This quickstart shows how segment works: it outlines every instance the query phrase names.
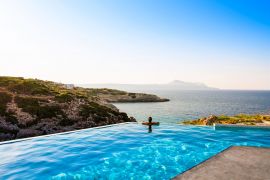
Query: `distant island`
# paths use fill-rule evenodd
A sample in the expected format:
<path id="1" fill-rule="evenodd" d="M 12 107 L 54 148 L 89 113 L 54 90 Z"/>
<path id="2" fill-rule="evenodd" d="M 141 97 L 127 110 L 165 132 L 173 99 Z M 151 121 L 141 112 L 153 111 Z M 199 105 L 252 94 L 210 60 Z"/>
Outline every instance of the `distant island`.
<path id="1" fill-rule="evenodd" d="M 202 83 L 198 83 L 186 82 L 178 80 L 175 80 L 171 82 L 166 84 L 78 84 L 78 86 L 89 88 L 107 88 L 118 89 L 128 91 L 136 90 L 137 91 L 143 91 L 143 92 L 151 90 L 196 90 L 218 90 L 218 88 L 216 88 L 210 87 Z"/>
<path id="2" fill-rule="evenodd" d="M 270 115 L 264 115 L 258 114 L 254 115 L 242 114 L 237 114 L 239 115 L 230 116 L 222 115 L 218 116 L 212 115 L 208 117 L 204 117 L 196 120 L 190 120 L 181 122 L 181 124 L 190 125 L 208 125 L 210 126 L 214 124 L 222 124 L 233 125 L 231 124 L 238 125 L 246 125 L 255 126 L 253 125 L 260 126 L 270 126 Z"/>
<path id="3" fill-rule="evenodd" d="M 155 95 L 139 93 L 132 93 L 110 89 L 95 89 L 76 87 L 71 84 L 63 84 L 50 81 L 44 81 L 36 79 L 25 79 L 21 77 L 0 77 L 0 141 L 36 136 L 49 134 L 99 126 L 124 122 L 132 122 L 136 121 L 133 117 L 128 117 L 126 113 L 121 112 L 110 102 L 160 102 L 169 101 L 169 99 L 161 98 Z"/>

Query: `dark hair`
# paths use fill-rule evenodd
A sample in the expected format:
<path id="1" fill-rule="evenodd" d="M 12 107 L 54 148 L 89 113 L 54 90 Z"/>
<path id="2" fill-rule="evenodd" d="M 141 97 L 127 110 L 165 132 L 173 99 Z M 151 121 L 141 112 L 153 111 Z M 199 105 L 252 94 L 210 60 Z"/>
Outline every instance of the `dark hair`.
<path id="1" fill-rule="evenodd" d="M 150 122 L 152 122 L 152 117 L 149 117 L 148 120 Z"/>

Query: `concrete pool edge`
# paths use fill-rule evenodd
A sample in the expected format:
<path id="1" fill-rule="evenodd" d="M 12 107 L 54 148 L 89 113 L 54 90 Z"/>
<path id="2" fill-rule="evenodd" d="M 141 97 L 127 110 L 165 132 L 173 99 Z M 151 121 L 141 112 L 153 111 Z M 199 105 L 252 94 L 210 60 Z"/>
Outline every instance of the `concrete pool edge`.
<path id="1" fill-rule="evenodd" d="M 180 176 L 185 173 L 191 170 L 197 166 L 200 166 L 198 165 L 202 164 L 207 161 L 214 157 L 227 150 L 231 148 L 232 147 L 234 146 L 230 146 L 228 147 L 214 155 L 204 160 L 198 164 L 195 165 L 187 169 L 174 177 L 170 178 L 173 180 L 175 180 L 175 177 L 176 179 L 179 175 Z"/>
<path id="2" fill-rule="evenodd" d="M 257 169 L 264 169 L 259 165 L 266 164 L 266 169 L 270 167 L 270 148 L 268 147 L 244 146 L 230 146 L 213 156 L 190 168 L 172 178 L 174 180 L 184 180 L 189 179 L 187 180 L 204 179 L 216 179 L 223 180 L 232 178 L 241 180 L 248 179 L 244 174 L 248 174 L 250 179 L 257 177 L 264 176 L 262 177 L 270 176 L 270 173 L 266 170 L 262 172 L 258 170 L 255 174 L 254 170 L 256 166 Z M 261 162 L 254 165 L 252 164 L 252 167 L 245 167 L 246 169 L 242 170 L 244 166 L 248 166 L 250 164 L 250 159 L 256 160 L 254 162 Z M 258 151 L 267 151 L 267 153 L 263 152 L 263 153 Z M 250 158 L 242 158 L 242 156 L 248 157 Z M 264 156 L 269 157 L 269 158 L 265 158 Z M 239 167 L 241 164 L 243 167 Z M 251 171 L 254 174 L 250 174 Z M 228 168 L 228 164 L 230 165 Z"/>
<path id="3" fill-rule="evenodd" d="M 93 127 L 82 129 L 75 130 L 63 132 L 50 134 L 37 136 L 25 138 L 16 139 L 12 140 L 4 141 L 0 142 L 0 146 L 6 144 L 10 144 L 18 142 L 30 140 L 38 138 L 48 137 L 58 135 L 62 135 L 76 132 L 92 129 L 100 129 L 104 128 L 111 127 L 119 125 L 128 124 L 138 124 L 138 122 L 122 122 L 124 123 L 119 123 L 106 125 L 102 126 Z"/>
<path id="4" fill-rule="evenodd" d="M 259 125 L 247 125 L 231 124 L 215 124 L 214 122 L 213 126 L 215 129 L 222 128 L 243 128 L 248 129 L 246 128 L 251 129 L 270 129 L 270 125 L 263 125 L 265 126 Z"/>

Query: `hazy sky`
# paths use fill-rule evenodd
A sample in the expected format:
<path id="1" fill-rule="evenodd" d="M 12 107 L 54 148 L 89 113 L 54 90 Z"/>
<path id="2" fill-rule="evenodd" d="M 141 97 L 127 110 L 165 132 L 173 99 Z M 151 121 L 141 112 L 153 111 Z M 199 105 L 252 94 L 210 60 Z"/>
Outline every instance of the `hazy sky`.
<path id="1" fill-rule="evenodd" d="M 193 82 L 202 82 L 214 87 L 229 89 L 270 89 L 270 2 L 256 0 L 252 1 L 246 0 L 122 0 L 6 0 L 0 0 L 0 75 L 19 76 L 52 80 L 67 83 L 166 83 L 176 79 Z"/>

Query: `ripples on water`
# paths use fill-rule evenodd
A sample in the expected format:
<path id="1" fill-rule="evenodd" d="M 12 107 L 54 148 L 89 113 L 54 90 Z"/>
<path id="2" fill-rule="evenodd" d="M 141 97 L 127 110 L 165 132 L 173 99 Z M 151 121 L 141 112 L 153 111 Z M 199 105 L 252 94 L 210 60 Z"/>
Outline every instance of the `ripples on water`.
<path id="1" fill-rule="evenodd" d="M 153 126 L 153 133 L 148 133 L 147 127 L 134 123 L 129 123 L 104 128 L 88 129 L 71 133 L 46 137 L 41 137 L 14 143 L 0 145 L 0 179 L 122 179 L 168 179 L 178 174 L 199 163 L 232 145 L 242 145 L 270 147 L 270 130 L 252 129 L 239 129 L 215 130 L 210 127 L 183 126 L 174 124 L 168 124 L 164 123 L 159 126 Z"/>
<path id="2" fill-rule="evenodd" d="M 219 91 L 150 91 L 146 92 L 156 94 L 162 97 L 168 98 L 172 101 L 168 102 L 156 103 L 119 103 L 115 104 L 121 111 L 126 112 L 131 116 L 133 116 L 139 121 L 144 120 L 149 116 L 153 116 L 155 120 L 162 122 L 173 122 L 173 123 L 189 119 L 195 119 L 212 114 L 218 115 L 222 114 L 231 115 L 242 113 L 247 113 L 251 114 L 258 113 L 270 113 L 270 91 L 225 91 L 221 90 Z"/>

